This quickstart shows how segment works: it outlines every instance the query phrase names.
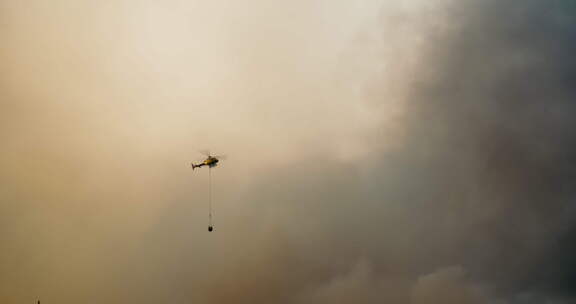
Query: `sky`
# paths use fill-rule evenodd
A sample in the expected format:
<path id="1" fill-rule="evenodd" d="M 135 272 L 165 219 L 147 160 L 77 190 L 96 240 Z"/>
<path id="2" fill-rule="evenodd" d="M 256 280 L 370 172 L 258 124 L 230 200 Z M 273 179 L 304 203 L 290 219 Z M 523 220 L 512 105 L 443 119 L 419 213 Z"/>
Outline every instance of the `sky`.
<path id="1" fill-rule="evenodd" d="M 88 303 L 250 303 L 531 304 L 576 304 L 576 206 L 576 167 L 574 163 L 576 135 L 576 4 L 570 0 L 494 0 L 232 1 L 36 0 L 28 1 L 0 0 L 0 303 Z M 215 231 L 208 232 L 208 171 L 191 170 L 189 162 L 201 160 L 203 148 L 229 157 L 211 172 Z"/>

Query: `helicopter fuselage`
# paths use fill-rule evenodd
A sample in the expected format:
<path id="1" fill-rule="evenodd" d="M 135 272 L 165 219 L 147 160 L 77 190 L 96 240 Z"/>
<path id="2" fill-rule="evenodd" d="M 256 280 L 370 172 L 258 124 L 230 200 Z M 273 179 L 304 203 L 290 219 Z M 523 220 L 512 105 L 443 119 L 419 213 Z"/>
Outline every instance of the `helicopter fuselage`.
<path id="1" fill-rule="evenodd" d="M 204 164 L 210 166 L 208 167 L 212 167 L 216 165 L 219 161 L 217 158 L 213 157 L 208 157 L 204 162 Z"/>
<path id="2" fill-rule="evenodd" d="M 199 167 L 208 166 L 211 168 L 216 166 L 219 161 L 216 157 L 209 156 L 207 159 L 202 162 L 198 164 L 192 164 L 192 169 L 198 168 Z"/>

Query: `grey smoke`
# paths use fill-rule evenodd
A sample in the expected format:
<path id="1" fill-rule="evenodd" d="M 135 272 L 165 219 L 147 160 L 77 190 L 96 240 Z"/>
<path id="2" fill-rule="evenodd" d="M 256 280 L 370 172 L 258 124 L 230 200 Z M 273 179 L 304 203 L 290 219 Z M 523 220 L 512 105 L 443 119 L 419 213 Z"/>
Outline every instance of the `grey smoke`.
<path id="1" fill-rule="evenodd" d="M 311 273 L 323 273 L 316 281 L 318 294 L 304 302 L 348 303 L 352 294 L 357 302 L 432 303 L 526 303 L 539 302 L 570 303 L 574 300 L 573 233 L 576 168 L 573 163 L 575 132 L 574 118 L 575 41 L 574 6 L 568 2 L 518 1 L 454 2 L 445 17 L 448 28 L 439 28 L 427 41 L 435 41 L 422 58 L 424 62 L 414 75 L 402 122 L 405 134 L 400 148 L 378 152 L 378 143 L 369 158 L 361 160 L 357 165 L 303 164 L 294 169 L 285 168 L 284 178 L 270 180 L 262 189 L 273 189 L 280 184 L 289 195 L 278 201 L 273 194 L 257 194 L 255 201 L 265 206 L 265 201 L 277 201 L 296 219 L 282 217 L 286 222 L 278 228 L 288 235 L 289 250 L 298 271 L 313 266 Z M 353 270 L 362 259 L 370 262 L 369 270 Z M 445 274 L 434 274 L 442 268 L 457 269 Z M 455 289 L 454 295 L 447 295 L 443 289 Z M 281 274 L 283 278 L 291 283 L 291 275 Z M 379 100 L 376 94 L 370 102 L 377 104 Z M 379 138 L 376 129 L 370 140 Z M 285 299 L 292 291 L 278 298 Z M 435 284 L 432 280 L 447 281 Z"/>

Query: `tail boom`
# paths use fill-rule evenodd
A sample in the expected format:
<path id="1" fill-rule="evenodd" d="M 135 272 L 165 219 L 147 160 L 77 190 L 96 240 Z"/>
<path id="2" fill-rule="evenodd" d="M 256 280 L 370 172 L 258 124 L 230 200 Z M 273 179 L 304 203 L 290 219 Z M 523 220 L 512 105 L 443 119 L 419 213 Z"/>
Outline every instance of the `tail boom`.
<path id="1" fill-rule="evenodd" d="M 192 163 L 191 165 L 193 170 L 196 168 L 197 168 L 201 167 L 205 165 L 204 163 L 196 164 Z"/>

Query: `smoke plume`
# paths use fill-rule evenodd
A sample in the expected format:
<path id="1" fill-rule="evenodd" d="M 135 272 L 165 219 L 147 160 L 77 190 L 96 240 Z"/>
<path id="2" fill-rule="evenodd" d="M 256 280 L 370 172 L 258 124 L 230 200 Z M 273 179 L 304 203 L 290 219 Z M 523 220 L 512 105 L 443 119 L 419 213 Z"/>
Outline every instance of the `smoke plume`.
<path id="1" fill-rule="evenodd" d="M 321 303 L 478 304 L 573 303 L 576 298 L 574 260 L 576 173 L 574 158 L 576 99 L 576 6 L 570 1 L 473 1 L 367 1 L 355 4 L 348 1 L 212 1 L 208 3 L 181 1 L 32 1 L 25 4 L 0 0 L 0 139 L 2 150 L 0 157 L 0 303 L 127 303 Z M 196 151 L 207 148 L 230 156 L 212 171 L 216 231 L 207 233 L 207 171 L 190 169 L 189 162 L 201 157 Z"/>

